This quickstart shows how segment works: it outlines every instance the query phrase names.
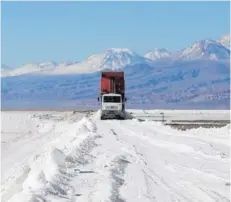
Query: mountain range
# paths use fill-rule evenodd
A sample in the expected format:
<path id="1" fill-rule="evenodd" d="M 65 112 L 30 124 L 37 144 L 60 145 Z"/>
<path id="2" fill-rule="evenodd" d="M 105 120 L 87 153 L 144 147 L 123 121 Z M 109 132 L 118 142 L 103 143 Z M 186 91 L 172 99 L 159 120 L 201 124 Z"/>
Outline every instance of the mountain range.
<path id="1" fill-rule="evenodd" d="M 72 74 L 82 74 L 91 73 L 104 70 L 110 70 L 115 71 L 120 70 L 127 65 L 136 64 L 150 64 L 154 61 L 159 60 L 174 60 L 172 61 L 181 60 L 197 60 L 201 59 L 206 60 L 229 60 L 230 56 L 230 50 L 229 46 L 230 40 L 229 34 L 222 36 L 218 41 L 212 40 L 201 40 L 193 44 L 193 45 L 182 50 L 178 51 L 172 53 L 163 48 L 155 48 L 154 50 L 147 52 L 143 57 L 135 52 L 125 48 L 112 48 L 107 50 L 103 53 L 90 56 L 85 60 L 81 62 L 77 62 L 57 63 L 52 61 L 35 64 L 27 64 L 22 67 L 14 69 L 10 68 L 6 68 L 6 65 L 2 65 L 1 72 L 2 77 L 22 75 L 25 74 L 38 74 L 49 75 Z"/>
<path id="2" fill-rule="evenodd" d="M 145 109 L 149 108 L 182 109 L 230 109 L 230 50 L 229 46 L 230 40 L 229 35 L 225 35 L 218 40 L 210 40 L 212 39 L 201 40 L 182 50 L 178 51 L 172 53 L 163 48 L 147 52 L 143 57 L 128 49 L 110 48 L 103 53 L 94 55 L 81 62 L 69 62 L 63 63 L 49 62 L 45 62 L 37 64 L 28 64 L 20 68 L 13 69 L 4 65 L 2 68 L 2 109 L 42 109 L 46 108 L 61 109 L 68 109 L 88 107 L 99 107 L 97 100 L 99 92 L 100 70 L 125 71 L 126 84 L 127 108 L 141 108 Z"/>

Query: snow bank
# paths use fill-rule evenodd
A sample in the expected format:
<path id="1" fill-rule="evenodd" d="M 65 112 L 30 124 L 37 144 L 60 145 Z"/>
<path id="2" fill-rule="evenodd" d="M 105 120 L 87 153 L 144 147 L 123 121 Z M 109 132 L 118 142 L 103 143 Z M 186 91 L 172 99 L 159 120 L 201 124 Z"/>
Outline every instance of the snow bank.
<path id="1" fill-rule="evenodd" d="M 198 135 L 202 134 L 206 136 L 209 136 L 215 138 L 221 138 L 219 139 L 230 137 L 230 124 L 227 124 L 226 126 L 219 128 L 213 127 L 209 128 L 205 128 L 201 127 L 193 129 L 188 130 L 187 133 L 189 133 L 193 135 Z"/>
<path id="2" fill-rule="evenodd" d="M 97 111 L 92 117 L 93 120 L 97 120 L 98 119 L 99 121 L 100 118 L 101 110 L 97 110 Z"/>
<path id="3" fill-rule="evenodd" d="M 81 117 L 86 115 L 83 113 L 77 113 L 73 114 L 69 112 L 54 113 L 40 112 L 3 112 L 2 117 L 3 128 L 2 131 L 3 143 L 2 147 L 3 151 L 2 160 L 3 166 L 1 187 L 2 185 L 1 197 L 3 201 L 11 200 L 9 201 L 37 201 L 35 195 L 43 196 L 48 191 L 54 193 L 58 192 L 63 193 L 69 188 L 65 187 L 65 178 L 64 173 L 67 172 L 66 167 L 66 157 L 71 150 L 80 144 L 85 139 L 90 135 L 89 131 L 94 131 L 94 126 L 87 118 L 83 118 L 79 121 Z M 21 134 L 16 134 L 18 130 Z M 13 127 L 9 126 L 13 123 Z"/>
<path id="4" fill-rule="evenodd" d="M 29 165 L 30 169 L 30 171 L 27 176 L 22 185 L 22 192 L 20 192 L 14 195 L 10 198 L 9 202 L 26 201 L 37 201 L 40 197 L 40 201 L 48 192 L 59 192 L 59 189 L 64 191 L 65 192 L 65 188 L 62 183 L 64 182 L 63 175 L 62 173 L 64 173 L 66 169 L 66 165 L 65 160 L 66 157 L 64 153 L 60 150 L 54 147 L 54 148 L 49 149 L 51 150 L 38 160 L 38 158 Z"/>

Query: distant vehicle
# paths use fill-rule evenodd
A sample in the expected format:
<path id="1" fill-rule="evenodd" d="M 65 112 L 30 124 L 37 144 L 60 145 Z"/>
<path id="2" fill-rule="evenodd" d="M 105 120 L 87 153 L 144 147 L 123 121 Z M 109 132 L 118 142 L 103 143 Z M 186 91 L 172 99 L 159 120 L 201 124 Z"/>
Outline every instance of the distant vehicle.
<path id="1" fill-rule="evenodd" d="M 98 97 L 98 101 L 100 101 L 101 105 L 101 120 L 109 118 L 110 119 L 125 119 L 125 100 L 126 102 L 125 93 L 125 85 L 124 72 L 101 72 L 101 84 L 100 97 Z"/>

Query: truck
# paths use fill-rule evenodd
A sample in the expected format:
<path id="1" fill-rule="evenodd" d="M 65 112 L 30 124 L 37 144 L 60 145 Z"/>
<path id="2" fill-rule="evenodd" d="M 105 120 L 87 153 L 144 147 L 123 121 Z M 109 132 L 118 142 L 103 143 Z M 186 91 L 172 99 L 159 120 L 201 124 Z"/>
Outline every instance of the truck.
<path id="1" fill-rule="evenodd" d="M 126 100 L 125 95 L 125 83 L 124 72 L 101 72 L 100 91 L 100 96 L 98 97 L 98 101 L 100 101 L 101 111 L 101 112 L 100 116 L 101 120 L 108 119 L 125 119 L 125 104 Z"/>

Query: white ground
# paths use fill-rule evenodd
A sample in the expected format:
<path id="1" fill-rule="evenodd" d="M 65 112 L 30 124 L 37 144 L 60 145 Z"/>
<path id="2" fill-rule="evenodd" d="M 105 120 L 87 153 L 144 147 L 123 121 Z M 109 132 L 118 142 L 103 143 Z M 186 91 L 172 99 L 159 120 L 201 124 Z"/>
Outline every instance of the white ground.
<path id="1" fill-rule="evenodd" d="M 99 121 L 99 112 L 91 114 L 64 112 L 2 112 L 2 127 L 1 144 L 2 148 L 1 165 L 2 172 L 1 191 L 2 201 L 34 202 L 43 201 L 85 201 L 114 201 L 118 202 L 155 201 L 229 201 L 230 191 L 230 125 L 222 128 L 214 128 L 206 129 L 202 128 L 185 131 L 180 131 L 152 121 L 145 121 L 141 122 L 136 119 L 123 121 L 113 120 Z"/>
<path id="2" fill-rule="evenodd" d="M 128 111 L 138 118 L 145 118 L 145 119 L 161 121 L 163 116 L 164 116 L 164 120 L 170 122 L 173 120 L 184 121 L 191 121 L 198 120 L 196 121 L 205 120 L 230 120 L 230 111 L 228 110 L 160 110 L 162 109 L 156 110 L 135 110 L 129 109 Z"/>

